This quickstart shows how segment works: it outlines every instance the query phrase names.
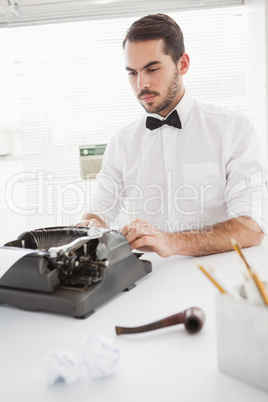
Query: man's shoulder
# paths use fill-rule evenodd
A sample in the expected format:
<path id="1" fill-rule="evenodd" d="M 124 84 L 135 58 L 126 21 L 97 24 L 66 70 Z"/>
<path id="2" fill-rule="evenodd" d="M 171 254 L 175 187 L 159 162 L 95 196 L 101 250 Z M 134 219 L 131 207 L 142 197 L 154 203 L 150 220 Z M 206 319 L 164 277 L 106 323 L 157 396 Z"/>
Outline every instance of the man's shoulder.
<path id="1" fill-rule="evenodd" d="M 221 125 L 223 124 L 226 128 L 231 126 L 232 127 L 238 127 L 242 129 L 247 129 L 253 130 L 253 125 L 250 119 L 246 114 L 246 113 L 240 110 L 230 108 L 227 106 L 223 106 L 219 105 L 200 102 L 195 101 L 194 104 L 194 108 L 195 112 L 201 114 L 207 120 L 211 120 L 216 122 Z"/>
<path id="2" fill-rule="evenodd" d="M 227 106 L 225 106 L 214 104 L 196 101 L 194 103 L 194 107 L 199 110 L 205 114 L 209 115 L 209 114 L 217 116 L 220 116 L 233 118 L 237 118 L 243 114 L 239 111 L 232 109 Z"/>

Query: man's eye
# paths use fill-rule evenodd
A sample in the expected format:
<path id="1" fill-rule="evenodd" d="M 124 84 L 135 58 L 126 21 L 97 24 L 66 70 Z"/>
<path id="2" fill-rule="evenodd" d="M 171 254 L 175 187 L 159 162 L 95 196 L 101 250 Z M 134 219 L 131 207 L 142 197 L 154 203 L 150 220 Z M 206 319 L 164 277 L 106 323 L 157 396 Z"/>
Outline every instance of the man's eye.
<path id="1" fill-rule="evenodd" d="M 129 76 L 135 76 L 137 73 L 135 71 L 131 71 L 130 73 L 129 71 Z"/>
<path id="2" fill-rule="evenodd" d="M 154 72 L 158 70 L 158 68 L 151 68 L 153 69 L 148 69 L 149 72 Z"/>

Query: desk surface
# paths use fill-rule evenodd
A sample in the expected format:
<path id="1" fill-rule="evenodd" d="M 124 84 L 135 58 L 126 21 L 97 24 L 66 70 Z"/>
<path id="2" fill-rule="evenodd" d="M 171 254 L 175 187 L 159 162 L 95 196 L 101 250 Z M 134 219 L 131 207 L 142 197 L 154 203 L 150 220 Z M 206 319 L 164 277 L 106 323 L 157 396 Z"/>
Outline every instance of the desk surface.
<path id="1" fill-rule="evenodd" d="M 2 402 L 16 402 L 20 401 L 35 402 L 72 402 L 76 400 L 80 402 L 135 401 L 173 402 L 177 401 L 236 402 L 240 400 L 244 402 L 258 402 L 267 401 L 268 393 L 220 371 L 218 365 L 214 298 L 218 291 L 197 268 L 193 258 L 178 256 L 164 259 L 154 254 L 146 254 L 143 258 L 151 260 L 153 264 L 153 272 L 138 282 L 136 287 L 130 291 L 121 293 L 96 310 L 95 314 L 84 320 L 45 313 L 28 312 L 9 307 L 0 306 L 0 393 Z M 113 338 L 120 349 L 122 358 L 120 371 L 111 378 L 104 380 L 83 380 L 69 387 L 59 384 L 52 387 L 47 386 L 45 378 L 44 361 L 50 351 L 64 349 L 78 356 L 82 345 L 89 336 L 101 334 Z M 197 306 L 203 309 L 206 315 L 206 322 L 202 331 L 195 335 L 188 335 L 181 325 L 136 335 L 115 336 L 115 325 L 132 326 L 141 325 L 181 311 L 192 306 Z M 210 263 L 222 272 L 233 285 L 241 284 L 242 272 L 242 265 L 235 251 L 201 258 L 204 264 Z M 268 250 L 261 246 L 244 250 L 249 261 L 257 270 L 262 280 L 268 280 Z"/>

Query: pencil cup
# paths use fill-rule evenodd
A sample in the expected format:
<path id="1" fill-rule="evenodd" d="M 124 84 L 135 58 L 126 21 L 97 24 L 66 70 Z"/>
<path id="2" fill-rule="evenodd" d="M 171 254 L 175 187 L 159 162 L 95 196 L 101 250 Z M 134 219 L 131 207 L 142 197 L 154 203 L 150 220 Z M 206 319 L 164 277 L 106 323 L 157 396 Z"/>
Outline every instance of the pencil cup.
<path id="1" fill-rule="evenodd" d="M 217 333 L 218 356 L 219 366 L 220 370 L 265 390 L 268 391 L 268 306 L 258 306 L 247 303 L 249 302 L 238 301 L 225 294 L 216 294 L 216 311 Z M 241 294 L 243 290 L 242 285 L 239 290 Z"/>

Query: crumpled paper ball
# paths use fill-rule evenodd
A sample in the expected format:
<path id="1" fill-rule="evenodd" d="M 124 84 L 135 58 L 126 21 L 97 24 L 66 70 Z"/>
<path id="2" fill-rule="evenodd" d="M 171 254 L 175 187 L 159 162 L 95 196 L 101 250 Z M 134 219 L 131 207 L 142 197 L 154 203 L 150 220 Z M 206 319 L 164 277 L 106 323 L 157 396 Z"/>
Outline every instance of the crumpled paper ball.
<path id="1" fill-rule="evenodd" d="M 82 353 L 83 361 L 91 377 L 95 379 L 102 379 L 110 377 L 118 371 L 120 358 L 120 353 L 119 349 L 116 345 L 114 340 L 101 335 L 94 337 L 89 337 L 84 344 L 82 349 Z"/>
<path id="2" fill-rule="evenodd" d="M 113 339 L 100 335 L 98 336 L 88 337 L 82 348 L 82 352 L 81 357 L 77 358 L 67 351 L 63 350 L 56 350 L 51 352 L 45 361 L 46 378 L 48 385 L 52 386 L 61 383 L 69 386 L 79 381 L 83 378 L 90 377 L 96 379 L 104 379 L 110 377 L 118 371 L 120 359 L 120 352 Z"/>
<path id="3" fill-rule="evenodd" d="M 83 374 L 83 366 L 80 361 L 67 351 L 63 350 L 56 351 L 52 351 L 46 359 L 45 362 L 45 366 L 47 383 L 51 386 L 58 383 L 63 383 L 69 386 L 80 380 Z"/>

